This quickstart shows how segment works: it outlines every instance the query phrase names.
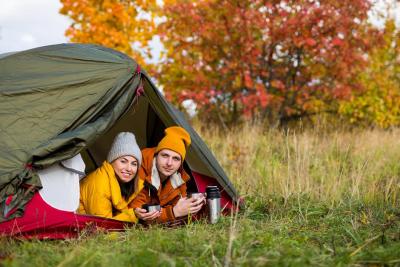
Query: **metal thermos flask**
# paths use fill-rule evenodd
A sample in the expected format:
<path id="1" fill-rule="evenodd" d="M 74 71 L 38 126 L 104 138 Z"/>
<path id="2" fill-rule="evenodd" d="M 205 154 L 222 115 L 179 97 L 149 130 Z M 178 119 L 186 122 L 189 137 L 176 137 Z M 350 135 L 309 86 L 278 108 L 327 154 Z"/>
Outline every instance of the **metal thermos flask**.
<path id="1" fill-rule="evenodd" d="M 207 198 L 208 211 L 209 215 L 209 220 L 211 224 L 215 224 L 218 220 L 220 216 L 221 210 L 221 206 L 220 201 L 221 199 L 220 192 L 217 186 L 207 186 L 206 190 Z"/>

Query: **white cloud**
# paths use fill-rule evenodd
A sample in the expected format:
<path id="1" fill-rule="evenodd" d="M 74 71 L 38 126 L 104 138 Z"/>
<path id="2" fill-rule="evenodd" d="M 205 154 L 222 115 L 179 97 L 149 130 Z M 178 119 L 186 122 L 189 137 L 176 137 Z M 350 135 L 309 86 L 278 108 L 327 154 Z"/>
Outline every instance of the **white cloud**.
<path id="1" fill-rule="evenodd" d="M 35 43 L 35 39 L 32 35 L 28 34 L 23 34 L 20 39 L 21 39 L 22 42 L 30 44 Z"/>
<path id="2" fill-rule="evenodd" d="M 65 16 L 58 13 L 62 3 L 56 0 L 0 0 L 0 53 L 23 50 L 41 46 L 59 43 L 64 43 L 68 41 L 64 34 L 65 30 L 70 26 L 70 20 Z"/>
<path id="3" fill-rule="evenodd" d="M 18 9 L 18 2 L 16 1 L 9 1 L 1 0 L 0 2 L 1 6 L 0 13 L 0 20 L 3 20 L 8 19 L 8 18 L 13 16 L 13 14 L 17 13 Z"/>

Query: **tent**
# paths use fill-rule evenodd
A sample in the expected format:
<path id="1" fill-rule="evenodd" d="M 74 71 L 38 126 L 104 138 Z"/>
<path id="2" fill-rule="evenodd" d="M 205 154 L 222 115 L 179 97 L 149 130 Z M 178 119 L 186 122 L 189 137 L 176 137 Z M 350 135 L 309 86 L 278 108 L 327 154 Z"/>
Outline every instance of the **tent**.
<path id="1" fill-rule="evenodd" d="M 174 125 L 182 126 L 190 133 L 192 140 L 185 162 L 185 168 L 193 178 L 188 185 L 188 190 L 204 192 L 207 185 L 218 185 L 222 191 L 221 205 L 229 210 L 238 199 L 238 194 L 225 173 L 203 141 L 185 119 L 182 113 L 168 103 L 147 74 L 135 61 L 123 53 L 97 45 L 83 44 L 61 44 L 42 47 L 25 51 L 0 55 L 0 212 L 0 226 L 10 220 L 1 208 L 12 202 L 15 213 L 12 217 L 22 216 L 27 200 L 33 201 L 33 188 L 41 188 L 41 182 L 36 172 L 81 154 L 86 167 L 86 174 L 101 165 L 116 134 L 122 131 L 133 131 L 141 148 L 155 146 L 162 137 L 164 128 Z M 61 232 L 58 236 L 70 236 L 72 228 L 81 228 L 88 221 L 105 225 L 110 221 L 112 229 L 124 227 L 118 221 L 83 216 L 70 212 L 72 217 L 61 222 L 64 226 L 57 230 L 53 225 L 29 230 L 29 234 L 41 232 L 41 236 L 46 236 L 46 232 Z M 84 221 L 77 226 L 78 218 Z M 17 233 L 23 235 L 25 231 L 21 230 Z"/>

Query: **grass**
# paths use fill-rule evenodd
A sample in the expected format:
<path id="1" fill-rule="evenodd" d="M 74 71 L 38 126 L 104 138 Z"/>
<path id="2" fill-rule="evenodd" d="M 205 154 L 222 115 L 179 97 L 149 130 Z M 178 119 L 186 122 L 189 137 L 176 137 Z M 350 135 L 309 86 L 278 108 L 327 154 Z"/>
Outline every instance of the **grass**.
<path id="1" fill-rule="evenodd" d="M 260 195 L 267 195 L 272 194 L 281 196 L 285 199 L 300 194 L 305 194 L 315 200 L 336 203 L 347 198 L 358 200 L 374 202 L 378 200 L 398 204 L 400 188 L 400 129 L 390 131 L 372 130 L 336 131 L 328 132 L 317 129 L 309 130 L 298 133 L 294 131 L 265 130 L 260 127 L 245 126 L 234 130 L 229 134 L 221 133 L 217 135 L 212 131 L 200 132 L 241 193 L 245 195 L 252 195 L 256 192 Z"/>
<path id="2" fill-rule="evenodd" d="M 0 238 L 0 266 L 124 266 L 400 266 L 400 138 L 400 131 L 396 129 L 389 131 L 372 130 L 334 131 L 307 130 L 302 132 L 271 130 L 265 130 L 260 127 L 248 125 L 228 133 L 199 129 L 200 134 L 212 150 L 238 190 L 246 199 L 246 208 L 234 216 L 226 216 L 217 224 L 211 225 L 204 221 L 194 222 L 181 228 L 167 229 L 157 226 L 149 228 L 136 227 L 121 233 L 100 233 L 93 235 L 83 233 L 78 239 L 59 241 L 24 241 Z"/>

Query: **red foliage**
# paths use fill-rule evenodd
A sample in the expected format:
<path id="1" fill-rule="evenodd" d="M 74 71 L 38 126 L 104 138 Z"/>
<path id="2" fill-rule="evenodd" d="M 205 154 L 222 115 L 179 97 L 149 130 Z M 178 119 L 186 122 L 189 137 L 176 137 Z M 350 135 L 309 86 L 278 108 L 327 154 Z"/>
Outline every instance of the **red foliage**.
<path id="1" fill-rule="evenodd" d="M 209 0 L 191 1 L 178 0 L 165 2 L 162 10 L 167 21 L 159 25 L 159 31 L 163 33 L 161 38 L 167 50 L 164 63 L 160 69 L 160 80 L 175 99 L 192 99 L 200 110 L 214 110 L 231 118 L 236 118 L 241 114 L 252 116 L 262 115 L 270 116 L 271 121 L 305 113 L 321 107 L 312 104 L 317 100 L 327 106 L 337 99 L 345 97 L 355 87 L 352 79 L 356 66 L 364 65 L 363 54 L 367 51 L 370 35 L 366 34 L 364 25 L 370 5 L 368 0 L 332 0 L 320 1 L 300 0 L 272 1 L 250 0 L 227 0 L 215 1 Z"/>

